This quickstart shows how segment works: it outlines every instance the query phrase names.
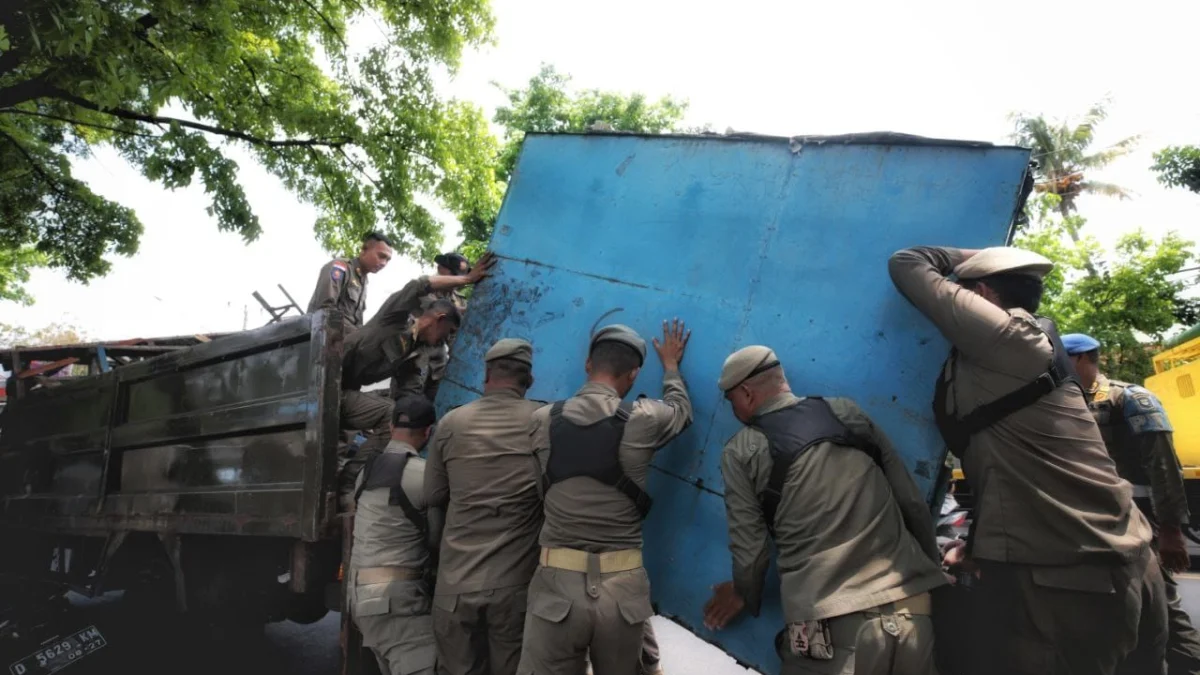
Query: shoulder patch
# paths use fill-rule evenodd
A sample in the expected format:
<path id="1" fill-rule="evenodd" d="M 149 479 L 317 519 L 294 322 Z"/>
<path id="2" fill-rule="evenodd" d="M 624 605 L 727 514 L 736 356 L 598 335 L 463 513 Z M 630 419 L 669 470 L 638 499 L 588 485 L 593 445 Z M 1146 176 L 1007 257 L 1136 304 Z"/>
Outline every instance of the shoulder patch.
<path id="1" fill-rule="evenodd" d="M 1151 392 L 1140 386 L 1131 385 L 1124 388 L 1124 399 L 1122 407 L 1127 423 L 1134 434 L 1158 432 L 1171 432 L 1173 429 L 1160 402 Z"/>
<path id="2" fill-rule="evenodd" d="M 345 279 L 349 271 L 349 265 L 341 260 L 334 260 L 330 267 L 330 275 L 332 280 L 336 282 L 340 282 Z"/>

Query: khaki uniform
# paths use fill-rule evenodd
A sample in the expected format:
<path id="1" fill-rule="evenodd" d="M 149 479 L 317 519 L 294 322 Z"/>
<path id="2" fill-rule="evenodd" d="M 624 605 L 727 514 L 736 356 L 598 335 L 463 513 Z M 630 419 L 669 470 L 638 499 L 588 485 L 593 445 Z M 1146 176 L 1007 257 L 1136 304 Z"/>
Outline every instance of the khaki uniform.
<path id="1" fill-rule="evenodd" d="M 335 309 L 342 312 L 344 331 L 347 336 L 354 330 L 362 326 L 366 300 L 367 274 L 362 268 L 357 258 L 352 259 L 338 258 L 328 263 L 321 268 L 317 284 L 307 309 L 307 313 L 312 313 L 320 309 Z"/>
<path id="2" fill-rule="evenodd" d="M 353 456 L 348 456 L 346 446 L 339 451 L 339 498 L 344 509 L 348 507 L 349 498 L 356 476 L 367 459 L 386 445 L 390 436 L 390 418 L 395 397 L 381 392 L 362 392 L 361 388 L 392 377 L 404 380 L 421 378 L 423 344 L 416 338 L 410 318 L 411 311 L 419 305 L 418 297 L 427 286 L 427 277 L 420 277 L 389 297 L 380 310 L 368 323 L 345 339 L 342 366 L 341 424 L 343 429 L 364 430 L 367 440 Z"/>
<path id="3" fill-rule="evenodd" d="M 429 353 L 429 362 L 428 381 L 424 383 L 424 393 L 430 400 L 434 400 L 440 383 L 444 376 L 449 357 L 450 349 L 457 334 L 453 334 Z M 461 313 L 466 311 L 467 303 L 466 297 L 459 290 L 447 290 L 445 291 L 435 291 L 423 297 L 421 302 L 423 306 L 438 299 L 449 299 Z"/>
<path id="4" fill-rule="evenodd" d="M 390 488 L 364 489 L 359 498 L 355 517 L 350 570 L 353 582 L 351 600 L 352 616 L 363 637 L 363 644 L 374 652 L 384 675 L 433 675 L 436 662 L 436 651 L 433 633 L 428 572 L 431 565 L 431 544 L 435 543 L 441 528 L 434 517 L 424 532 L 407 517 L 402 507 L 390 504 Z M 411 446 L 393 441 L 384 453 L 407 453 L 411 456 L 404 470 L 401 488 L 417 511 L 426 516 L 430 515 L 423 489 L 425 463 Z"/>
<path id="5" fill-rule="evenodd" d="M 775 538 L 784 614 L 789 624 L 829 619 L 833 659 L 817 660 L 793 654 L 790 649 L 780 650 L 785 673 L 931 673 L 934 639 L 927 592 L 945 584 L 929 508 L 889 440 L 852 400 L 826 399 L 836 418 L 857 436 L 879 448 L 882 469 L 866 452 L 825 441 L 816 443 L 795 458 L 788 471 L 777 510 Z M 773 461 L 767 436 L 754 426 L 744 427 L 727 443 L 721 458 L 735 586 L 753 615 L 759 612 L 771 547 L 766 518 L 760 498 L 768 488 Z M 764 415 L 798 404 L 801 399 L 787 392 L 768 400 L 755 414 Z"/>
<path id="6" fill-rule="evenodd" d="M 1174 448 L 1171 429 L 1164 410 L 1152 394 L 1141 387 L 1111 380 L 1100 374 L 1091 392 L 1091 404 L 1107 448 L 1121 476 L 1133 484 L 1134 500 L 1151 524 L 1186 528 L 1189 518 L 1182 470 Z M 1200 632 L 1192 625 L 1189 614 L 1184 610 L 1177 583 L 1169 570 L 1160 566 L 1165 585 L 1168 610 L 1168 639 L 1166 656 L 1169 674 L 1200 673 Z"/>
<path id="7" fill-rule="evenodd" d="M 513 389 L 486 392 L 481 398 L 444 415 L 429 448 L 425 488 L 433 508 L 446 509 L 446 524 L 442 541 L 433 615 L 442 675 L 516 674 L 526 614 L 527 589 L 538 560 L 538 536 L 542 523 L 541 466 L 533 451 L 530 436 L 530 417 L 543 403 L 525 399 Z"/>
<path id="8" fill-rule="evenodd" d="M 529 587 L 523 649 L 519 671 L 522 675 L 575 675 L 582 672 L 588 653 L 596 675 L 635 675 L 638 671 L 646 621 L 653 615 L 649 579 L 641 563 L 642 517 L 632 500 L 617 489 L 581 475 L 564 480 L 548 488 L 545 499 L 545 521 L 540 534 L 542 557 Z M 683 379 L 677 371 L 667 371 L 663 379 L 664 400 L 637 399 L 620 441 L 619 460 L 625 475 L 644 490 L 652 454 L 683 431 L 692 421 L 692 408 Z M 576 425 L 588 425 L 614 416 L 621 402 L 615 390 L 600 383 L 588 383 L 564 404 L 563 417 Z M 549 406 L 534 413 L 533 446 L 545 466 L 550 451 Z"/>
<path id="9" fill-rule="evenodd" d="M 971 627 L 981 642 L 972 652 L 978 672 L 1043 673 L 1161 672 L 1156 669 L 1131 671 L 1131 663 L 1161 663 L 1166 621 L 1163 584 L 1157 565 L 1151 565 L 1149 524 L 1133 505 L 1131 485 L 1119 477 L 1079 387 L 1066 384 L 972 436 L 963 460 L 963 470 L 978 500 L 969 551 L 984 567 L 976 604 L 982 624 Z M 957 248 L 916 248 L 897 252 L 888 263 L 897 289 L 927 316 L 959 351 L 947 365 L 942 377 L 952 376 L 947 401 L 948 412 L 960 416 L 1016 390 L 1045 373 L 1054 357 L 1053 345 L 1030 314 L 1020 309 L 1006 311 L 946 278 L 965 257 Z"/>

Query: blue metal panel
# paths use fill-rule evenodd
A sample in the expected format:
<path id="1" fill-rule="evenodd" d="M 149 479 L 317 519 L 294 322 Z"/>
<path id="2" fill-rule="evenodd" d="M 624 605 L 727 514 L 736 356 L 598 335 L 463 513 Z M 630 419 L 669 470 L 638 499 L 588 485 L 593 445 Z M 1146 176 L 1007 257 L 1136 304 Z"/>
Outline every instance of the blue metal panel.
<path id="1" fill-rule="evenodd" d="M 893 439 L 921 488 L 932 497 L 945 450 L 929 414 L 932 385 L 948 345 L 893 289 L 886 271 L 887 256 L 906 245 L 943 243 L 972 248 L 1004 243 L 1028 160 L 1027 150 L 966 144 L 920 143 L 790 143 L 788 139 L 530 135 L 527 139 L 491 243 L 501 260 L 494 277 L 476 290 L 438 399 L 440 410 L 474 399 L 482 381 L 482 355 L 495 339 L 520 336 L 534 343 L 536 383 L 529 396 L 546 400 L 568 397 L 583 383 L 587 338 L 597 325 L 624 322 L 651 339 L 665 318 L 681 317 L 695 332 L 682 368 L 695 406 L 695 424 L 656 457 L 650 488 L 657 503 L 645 529 L 646 553 L 657 607 L 747 664 L 775 673 L 774 635 L 783 625 L 774 570 L 764 612 L 714 635 L 702 629 L 702 608 L 713 584 L 731 577 L 719 462 L 722 445 L 739 427 L 715 385 L 721 364 L 731 351 L 750 344 L 769 344 L 780 354 L 795 391 L 855 398 Z M 661 367 L 651 355 L 631 395 L 660 396 Z"/>

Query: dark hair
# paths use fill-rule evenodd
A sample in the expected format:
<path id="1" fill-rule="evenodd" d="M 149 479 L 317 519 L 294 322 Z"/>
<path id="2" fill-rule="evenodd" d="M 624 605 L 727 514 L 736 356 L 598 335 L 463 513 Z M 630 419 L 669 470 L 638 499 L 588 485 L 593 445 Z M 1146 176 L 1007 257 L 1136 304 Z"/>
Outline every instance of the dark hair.
<path id="1" fill-rule="evenodd" d="M 406 394 L 394 400 L 391 421 L 393 425 L 400 428 L 417 429 L 423 429 L 433 425 L 437 419 L 433 405 L 423 396 L 412 394 Z"/>
<path id="2" fill-rule="evenodd" d="M 447 299 L 439 298 L 429 303 L 424 309 L 422 315 L 429 313 L 444 313 L 447 319 L 451 320 L 456 327 L 461 326 L 461 315 L 454 303 Z"/>
<path id="3" fill-rule="evenodd" d="M 1044 289 L 1043 282 L 1041 278 L 1027 274 L 1015 273 L 998 273 L 974 280 L 966 287 L 971 288 L 980 283 L 986 284 L 997 296 L 1003 309 L 1021 308 L 1031 313 L 1036 313 L 1039 308 Z"/>
<path id="4" fill-rule="evenodd" d="M 377 241 L 382 242 L 390 247 L 394 246 L 388 237 L 379 231 L 372 231 L 365 236 L 362 243 L 364 247 L 368 246 L 371 242 Z"/>
<path id="5" fill-rule="evenodd" d="M 513 359 L 501 358 L 490 361 L 486 364 L 486 379 L 491 380 L 499 380 L 513 383 L 524 389 L 528 389 L 533 383 L 531 365 Z"/>
<path id="6" fill-rule="evenodd" d="M 623 376 L 640 367 L 642 360 L 636 349 L 622 343 L 610 340 L 606 340 L 597 343 L 593 346 L 589 355 L 593 369 L 615 376 Z"/>

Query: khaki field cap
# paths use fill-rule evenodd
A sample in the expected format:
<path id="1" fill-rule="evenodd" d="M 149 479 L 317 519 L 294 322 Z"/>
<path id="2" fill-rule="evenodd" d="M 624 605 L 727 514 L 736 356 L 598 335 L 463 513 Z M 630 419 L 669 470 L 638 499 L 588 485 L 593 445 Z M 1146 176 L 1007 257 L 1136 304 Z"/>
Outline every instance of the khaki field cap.
<path id="1" fill-rule="evenodd" d="M 1053 269 L 1054 263 L 1043 256 L 1034 252 L 1012 247 L 990 247 L 982 250 L 972 257 L 955 268 L 954 272 L 958 279 L 963 280 L 979 279 L 991 275 L 1005 272 L 1022 273 L 1041 278 Z"/>
<path id="2" fill-rule="evenodd" d="M 739 385 L 749 378 L 772 368 L 780 366 L 780 362 L 774 351 L 767 347 L 756 345 L 743 348 L 735 352 L 726 359 L 721 371 L 718 384 L 721 391 L 726 392 Z"/>
<path id="3" fill-rule="evenodd" d="M 485 362 L 501 359 L 508 359 L 532 366 L 532 345 L 523 339 L 505 338 L 496 342 L 485 354 Z"/>
<path id="4" fill-rule="evenodd" d="M 647 353 L 646 342 L 635 331 L 627 326 L 619 324 L 613 324 L 599 329 L 592 338 L 589 347 L 589 351 L 601 342 L 610 341 L 624 344 L 634 349 L 639 355 L 643 364 Z"/>

